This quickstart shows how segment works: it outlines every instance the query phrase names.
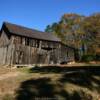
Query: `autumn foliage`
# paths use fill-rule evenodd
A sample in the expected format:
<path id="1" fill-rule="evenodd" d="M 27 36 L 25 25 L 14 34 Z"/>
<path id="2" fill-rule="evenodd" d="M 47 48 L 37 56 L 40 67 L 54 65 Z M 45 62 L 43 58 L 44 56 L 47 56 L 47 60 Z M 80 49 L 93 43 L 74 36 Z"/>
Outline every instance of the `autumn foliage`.
<path id="1" fill-rule="evenodd" d="M 85 55 L 95 55 L 97 56 L 98 54 L 100 58 L 100 13 L 98 13 L 88 16 L 84 16 L 76 14 L 72 14 L 74 13 L 70 14 L 65 14 L 61 17 L 60 21 L 52 24 L 53 25 L 48 25 L 45 30 L 47 32 L 53 33 L 54 34 L 59 37 L 62 41 L 62 42 L 66 44 L 74 47 L 80 49 L 84 56 Z"/>

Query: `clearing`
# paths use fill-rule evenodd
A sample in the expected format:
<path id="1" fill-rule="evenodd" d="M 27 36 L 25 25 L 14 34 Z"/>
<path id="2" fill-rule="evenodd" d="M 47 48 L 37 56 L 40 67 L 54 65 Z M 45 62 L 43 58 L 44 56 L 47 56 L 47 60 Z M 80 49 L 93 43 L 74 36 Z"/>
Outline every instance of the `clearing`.
<path id="1" fill-rule="evenodd" d="M 99 66 L 97 67 L 73 67 L 75 68 L 69 67 L 60 67 L 50 66 L 46 66 L 42 68 L 41 67 L 29 68 L 18 68 L 13 69 L 9 68 L 5 68 L 1 67 L 0 70 L 0 100 L 42 100 L 40 99 L 45 100 L 99 100 L 100 98 L 100 70 Z"/>

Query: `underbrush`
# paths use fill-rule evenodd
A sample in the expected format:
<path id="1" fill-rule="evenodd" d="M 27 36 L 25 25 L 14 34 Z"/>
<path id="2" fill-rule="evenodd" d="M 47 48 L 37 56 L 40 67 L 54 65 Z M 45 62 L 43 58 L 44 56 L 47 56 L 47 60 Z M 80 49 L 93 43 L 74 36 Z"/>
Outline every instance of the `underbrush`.
<path id="1" fill-rule="evenodd" d="M 100 55 L 86 54 L 88 55 L 83 55 L 81 59 L 81 62 L 85 62 L 96 61 L 100 61 Z"/>

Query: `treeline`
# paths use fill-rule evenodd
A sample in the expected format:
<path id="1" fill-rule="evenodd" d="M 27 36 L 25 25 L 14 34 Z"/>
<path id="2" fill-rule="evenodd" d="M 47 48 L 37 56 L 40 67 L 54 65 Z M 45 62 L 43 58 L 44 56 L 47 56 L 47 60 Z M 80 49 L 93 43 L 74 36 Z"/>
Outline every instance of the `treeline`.
<path id="1" fill-rule="evenodd" d="M 91 59 L 100 60 L 100 13 L 96 13 L 92 15 L 88 16 L 84 16 L 76 14 L 70 13 L 72 14 L 64 14 L 61 18 L 59 22 L 56 22 L 51 25 L 48 25 L 45 30 L 47 32 L 55 34 L 55 35 L 61 39 L 63 43 L 76 48 L 80 50 L 81 51 L 83 56 L 86 56 L 86 58 L 91 58 L 89 59 L 93 60 Z"/>

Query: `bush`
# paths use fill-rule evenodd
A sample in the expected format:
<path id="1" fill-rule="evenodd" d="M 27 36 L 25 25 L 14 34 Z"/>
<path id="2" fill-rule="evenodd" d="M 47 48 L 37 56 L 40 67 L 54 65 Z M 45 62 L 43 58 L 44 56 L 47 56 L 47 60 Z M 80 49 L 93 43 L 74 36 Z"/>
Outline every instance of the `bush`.
<path id="1" fill-rule="evenodd" d="M 96 61 L 100 61 L 100 54 L 96 54 Z"/>
<path id="2" fill-rule="evenodd" d="M 96 56 L 94 55 L 83 55 L 81 59 L 82 62 L 87 62 L 96 60 Z"/>

